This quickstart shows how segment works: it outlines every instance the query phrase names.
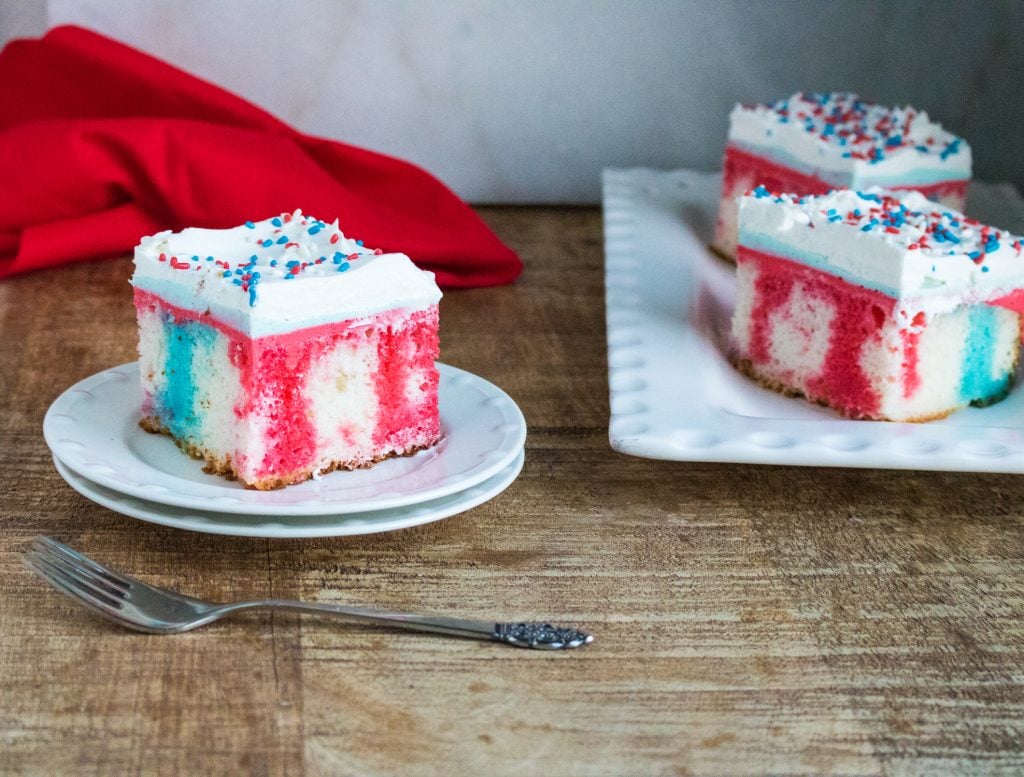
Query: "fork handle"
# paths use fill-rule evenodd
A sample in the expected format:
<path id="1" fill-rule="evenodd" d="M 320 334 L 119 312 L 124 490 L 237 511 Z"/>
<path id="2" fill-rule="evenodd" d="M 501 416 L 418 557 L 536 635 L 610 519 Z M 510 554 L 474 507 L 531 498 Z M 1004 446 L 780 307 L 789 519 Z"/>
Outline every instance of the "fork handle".
<path id="1" fill-rule="evenodd" d="M 333 615 L 352 619 L 384 624 L 415 631 L 437 633 L 481 640 L 501 642 L 519 647 L 552 650 L 575 648 L 593 641 L 590 635 L 576 629 L 557 627 L 541 622 L 499 623 L 439 616 L 431 616 L 294 600 L 276 599 L 264 599 L 223 605 L 217 608 L 217 616 L 250 609 L 279 609 L 323 615 Z"/>

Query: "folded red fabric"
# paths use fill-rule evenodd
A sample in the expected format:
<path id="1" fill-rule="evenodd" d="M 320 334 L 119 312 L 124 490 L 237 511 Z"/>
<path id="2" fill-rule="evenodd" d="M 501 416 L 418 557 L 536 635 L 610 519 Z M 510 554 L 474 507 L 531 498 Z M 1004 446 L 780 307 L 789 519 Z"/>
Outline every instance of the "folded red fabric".
<path id="1" fill-rule="evenodd" d="M 305 135 L 239 97 L 150 56 L 91 31 L 67 25 L 53 29 L 41 39 L 13 41 L 0 52 L 0 90 L 5 102 L 0 122 L 0 277 L 66 262 L 127 254 L 143 235 L 190 226 L 223 228 L 297 208 L 328 221 L 338 217 L 344 232 L 377 248 L 407 253 L 419 266 L 436 272 L 439 284 L 453 288 L 511 283 L 522 270 L 518 257 L 498 240 L 474 212 L 436 178 L 412 164 L 342 143 Z"/>

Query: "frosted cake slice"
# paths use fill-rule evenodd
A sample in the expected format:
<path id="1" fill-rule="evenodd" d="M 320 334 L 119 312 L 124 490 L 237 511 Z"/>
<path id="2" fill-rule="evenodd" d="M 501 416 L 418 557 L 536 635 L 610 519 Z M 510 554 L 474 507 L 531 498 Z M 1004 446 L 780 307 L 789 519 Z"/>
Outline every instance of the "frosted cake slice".
<path id="1" fill-rule="evenodd" d="M 737 262 L 737 300 L 732 321 L 732 358 L 738 367 L 768 387 L 827 405 L 852 418 L 918 422 L 938 418 L 970 404 L 985 405 L 1003 399 L 1012 384 L 1019 351 L 1024 270 L 1021 239 L 936 205 L 914 191 L 896 196 L 876 189 L 866 192 L 838 191 L 822 196 L 776 195 L 761 187 L 740 199 Z"/>
<path id="2" fill-rule="evenodd" d="M 142 424 L 148 431 L 168 433 L 185 452 L 206 462 L 206 471 L 237 478 L 248 487 L 264 490 L 297 483 L 331 470 L 364 467 L 392 456 L 411 454 L 435 444 L 441 436 L 437 396 L 438 304 L 441 294 L 431 274 L 417 269 L 405 254 L 382 254 L 346 237 L 337 226 L 296 212 L 225 230 L 192 228 L 145 237 L 135 251 L 134 300 L 137 312 L 143 397 Z"/>
<path id="3" fill-rule="evenodd" d="M 800 195 L 819 195 L 838 188 L 862 190 L 876 186 L 893 190 L 915 190 L 953 210 L 963 210 L 971 172 L 971 150 L 967 143 L 930 120 L 927 114 L 910 107 L 888 108 L 866 102 L 853 93 L 797 93 L 789 98 L 764 105 L 738 105 L 732 110 L 723 167 L 723 183 L 713 247 L 728 258 L 734 258 L 736 239 L 736 198 L 760 184 L 770 190 Z"/>

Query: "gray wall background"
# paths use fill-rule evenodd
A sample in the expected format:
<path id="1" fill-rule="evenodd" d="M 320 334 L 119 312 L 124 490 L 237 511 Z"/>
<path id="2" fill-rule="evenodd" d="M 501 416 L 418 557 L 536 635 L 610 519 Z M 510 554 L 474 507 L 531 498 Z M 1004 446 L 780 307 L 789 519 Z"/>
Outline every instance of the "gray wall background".
<path id="1" fill-rule="evenodd" d="M 969 140 L 974 150 L 975 178 L 1012 182 L 1024 190 L 1024 44 L 1024 2 L 1012 0 L 882 2 L 878 0 L 463 0 L 26 0 L 0 0 L 0 36 L 34 35 L 57 23 L 79 23 L 135 45 L 242 94 L 302 129 L 403 157 L 430 169 L 466 198 L 478 202 L 596 202 L 602 167 L 636 165 L 713 170 L 719 165 L 731 105 L 782 97 L 798 90 L 852 89 L 879 103 L 912 103 Z"/>

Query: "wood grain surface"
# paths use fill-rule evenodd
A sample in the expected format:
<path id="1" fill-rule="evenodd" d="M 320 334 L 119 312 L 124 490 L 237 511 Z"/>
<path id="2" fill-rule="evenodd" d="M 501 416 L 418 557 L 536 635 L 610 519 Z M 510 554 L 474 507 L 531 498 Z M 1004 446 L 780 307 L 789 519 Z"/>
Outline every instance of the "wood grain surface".
<path id="1" fill-rule="evenodd" d="M 45 409 L 72 382 L 136 356 L 127 258 L 42 272 L 0 283 L 0 418 L 3 489 L 0 542 L 0 773 L 51 775 L 355 775 L 508 774 L 660 775 L 813 774 L 1024 774 L 1024 479 L 1019 476 L 687 464 L 624 457 L 609 448 L 600 213 L 595 209 L 481 208 L 484 218 L 525 258 L 526 274 L 511 287 L 449 292 L 442 303 L 442 359 L 498 383 L 521 405 L 529 424 L 525 469 L 509 490 L 479 508 L 434 524 L 388 534 L 321 540 L 240 539 L 189 533 L 125 518 L 79 497 L 56 474 L 40 430 Z M 591 629 L 597 640 L 587 648 L 558 655 L 352 625 L 290 614 L 250 614 L 180 636 L 138 636 L 95 617 L 37 580 L 20 562 L 32 536 L 47 533 L 145 580 L 216 600 L 271 595 L 477 617 L 547 618 Z"/>

